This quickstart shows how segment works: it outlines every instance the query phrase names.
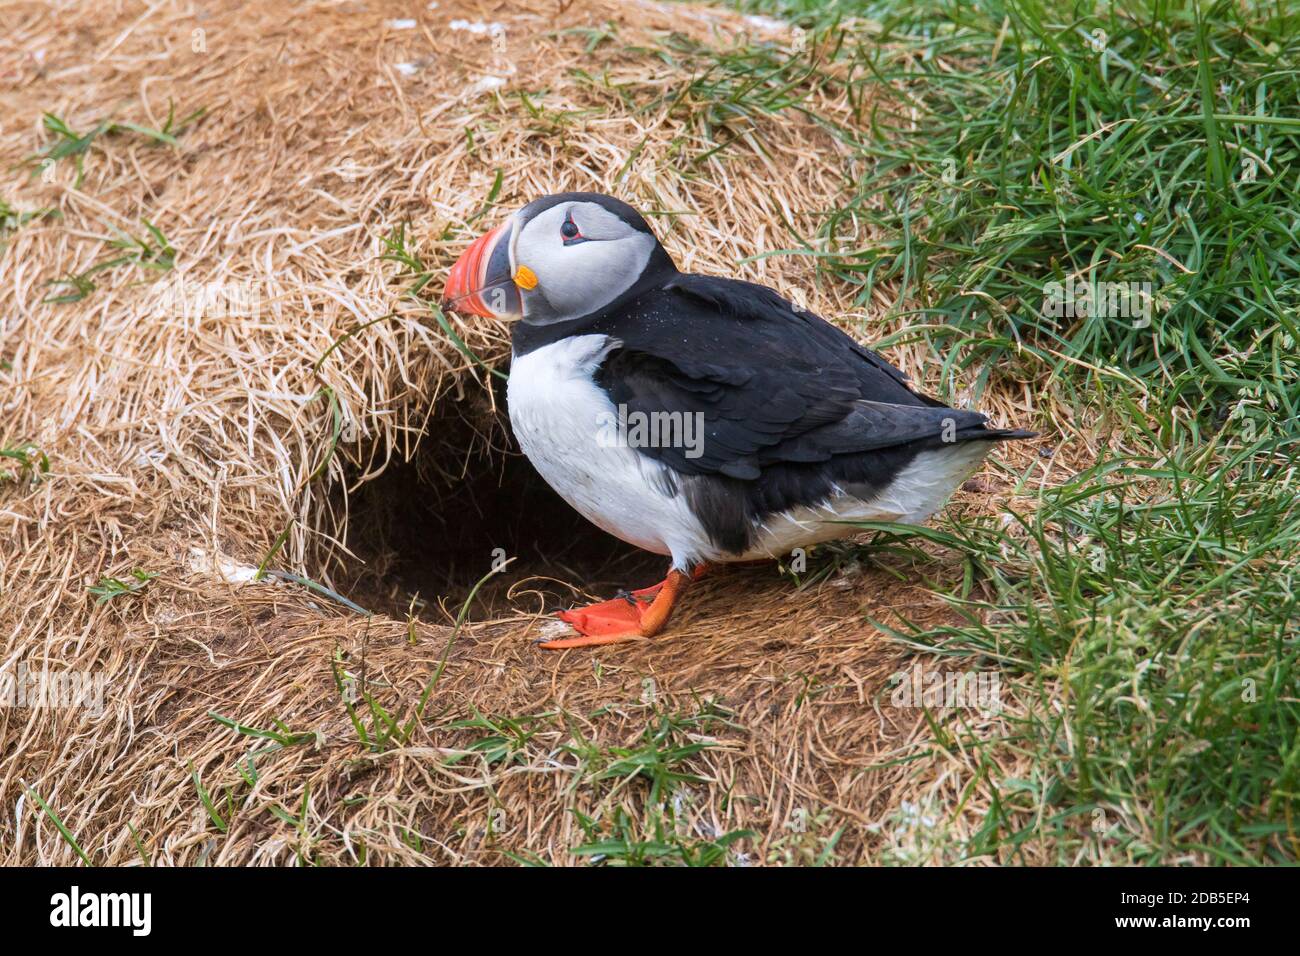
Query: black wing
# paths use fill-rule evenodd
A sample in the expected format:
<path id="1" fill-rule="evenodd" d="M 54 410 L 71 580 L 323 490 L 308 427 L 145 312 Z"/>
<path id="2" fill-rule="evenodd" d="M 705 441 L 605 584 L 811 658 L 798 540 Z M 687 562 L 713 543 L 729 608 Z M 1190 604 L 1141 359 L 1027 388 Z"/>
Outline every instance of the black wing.
<path id="1" fill-rule="evenodd" d="M 980 413 L 952 409 L 911 389 L 901 371 L 813 313 L 797 311 L 773 290 L 747 282 L 684 274 L 639 302 L 609 330 L 622 344 L 608 355 L 597 378 L 615 403 L 630 413 L 697 413 L 703 424 L 702 442 L 638 448 L 642 452 L 687 475 L 719 474 L 746 480 L 756 480 L 769 465 L 822 463 L 838 456 L 896 447 L 927 439 L 962 440 L 988 434 Z"/>

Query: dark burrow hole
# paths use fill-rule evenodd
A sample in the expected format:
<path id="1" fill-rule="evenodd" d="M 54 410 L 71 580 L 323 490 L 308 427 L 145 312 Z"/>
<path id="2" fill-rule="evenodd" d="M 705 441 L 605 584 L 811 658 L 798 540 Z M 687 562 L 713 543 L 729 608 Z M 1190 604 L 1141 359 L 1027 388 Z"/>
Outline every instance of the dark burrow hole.
<path id="1" fill-rule="evenodd" d="M 586 521 L 553 491 L 517 449 L 502 412 L 494 412 L 482 392 L 461 401 L 443 400 L 425 428 L 426 435 L 410 461 L 392 460 L 382 474 L 353 489 L 350 502 L 348 546 L 356 556 L 335 579 L 346 595 L 367 609 L 402 619 L 417 597 L 416 614 L 426 621 L 454 619 L 476 584 L 502 556 L 515 559 L 478 588 L 467 617 L 478 621 L 563 608 L 585 601 L 577 587 L 600 598 L 613 597 L 620 589 L 643 587 L 662 579 L 669 560 L 624 543 Z M 504 395 L 498 394 L 497 409 L 504 409 Z"/>

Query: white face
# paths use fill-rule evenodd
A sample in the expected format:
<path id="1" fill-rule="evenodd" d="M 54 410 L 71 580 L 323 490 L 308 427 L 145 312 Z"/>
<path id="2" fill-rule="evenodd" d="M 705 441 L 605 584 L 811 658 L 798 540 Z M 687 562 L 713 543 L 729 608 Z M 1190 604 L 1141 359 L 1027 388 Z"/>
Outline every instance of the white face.
<path id="1" fill-rule="evenodd" d="M 526 221 L 522 229 L 515 228 L 510 256 L 515 274 L 524 266 L 538 279 L 534 289 L 520 288 L 524 321 L 542 325 L 587 315 L 605 306 L 629 289 L 641 276 L 657 244 L 653 236 L 636 229 L 595 202 L 571 201 L 551 206 Z"/>

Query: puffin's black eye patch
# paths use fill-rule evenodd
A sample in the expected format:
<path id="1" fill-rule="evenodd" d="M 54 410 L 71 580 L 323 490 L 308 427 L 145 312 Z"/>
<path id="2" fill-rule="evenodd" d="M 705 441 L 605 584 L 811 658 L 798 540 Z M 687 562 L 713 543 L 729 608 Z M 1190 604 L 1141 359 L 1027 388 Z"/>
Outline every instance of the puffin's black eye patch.
<path id="1" fill-rule="evenodd" d="M 571 212 L 566 218 L 560 229 L 563 242 L 565 246 L 587 241 L 586 237 L 583 237 L 579 228 L 572 218 Z"/>

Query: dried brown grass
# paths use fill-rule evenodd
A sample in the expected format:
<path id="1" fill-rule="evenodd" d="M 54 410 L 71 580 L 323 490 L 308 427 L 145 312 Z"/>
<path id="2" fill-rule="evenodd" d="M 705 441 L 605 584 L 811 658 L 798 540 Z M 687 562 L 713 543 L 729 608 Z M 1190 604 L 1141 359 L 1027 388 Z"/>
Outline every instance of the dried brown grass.
<path id="1" fill-rule="evenodd" d="M 503 862 L 506 851 L 566 863 L 582 838 L 572 810 L 608 817 L 618 802 L 643 810 L 644 785 L 601 783 L 566 744 L 589 739 L 598 750 L 633 744 L 653 716 L 720 702 L 733 716 L 689 767 L 702 778 L 680 795 L 693 837 L 747 828 L 746 860 L 809 862 L 841 827 L 836 861 L 944 860 L 944 849 L 898 820 L 903 801 L 941 817 L 958 837 L 979 826 L 983 802 L 975 766 L 932 743 L 920 712 L 881 708 L 888 675 L 905 665 L 907 652 L 865 622 L 899 610 L 921 622 L 946 613 L 930 591 L 870 567 L 797 592 L 769 568 L 730 570 L 700 585 L 667 640 L 591 653 L 541 654 L 532 647 L 542 621 L 525 597 L 512 615 L 463 628 L 423 725 L 409 744 L 377 755 L 360 745 L 334 684 L 332 659 L 399 715 L 417 699 L 451 636 L 445 615 L 363 617 L 284 581 L 239 582 L 288 527 L 277 565 L 329 580 L 351 566 L 348 493 L 417 451 L 458 481 L 469 451 L 427 426 L 448 409 L 470 409 L 485 448 L 506 446 L 485 376 L 409 298 L 378 240 L 409 219 L 413 246 L 434 271 L 444 270 L 477 230 L 471 223 L 501 170 L 503 209 L 556 189 L 603 189 L 642 206 L 683 212 L 659 221 L 662 238 L 684 269 L 735 273 L 785 289 L 802 287 L 822 314 L 847 318 L 850 304 L 803 259 L 777 256 L 736 268 L 735 260 L 808 234 L 858 171 L 834 139 L 792 114 L 770 118 L 688 177 L 678 154 L 705 148 L 689 103 L 637 112 L 611 92 L 580 83 L 568 68 L 607 75 L 640 105 L 677 90 L 686 78 L 643 51 L 670 29 L 722 44 L 742 21 L 733 14 L 682 6 L 590 0 L 567 5 L 462 3 L 272 4 L 19 3 L 0 7 L 1 154 L 8 169 L 42 144 L 41 112 L 54 112 L 82 131 L 106 117 L 160 126 L 173 99 L 179 115 L 201 106 L 208 113 L 170 149 L 126 133 L 101 138 L 87 155 L 79 188 L 71 161 L 57 163 L 52 183 L 11 170 L 3 195 L 17 207 L 56 206 L 62 216 L 25 225 L 0 252 L 0 442 L 37 441 L 53 465 L 42 483 L 0 485 L 0 664 L 101 673 L 107 681 L 106 711 L 0 708 L 0 862 L 76 863 L 76 855 L 24 791 L 30 786 L 57 812 L 95 864 L 139 862 L 129 823 L 156 864 Z M 42 304 L 48 282 L 102 260 L 114 230 L 140 235 L 145 217 L 166 233 L 186 281 L 252 290 L 258 305 L 246 314 L 190 315 L 160 307 L 155 276 L 129 265 L 98 275 L 98 289 L 78 304 Z M 550 714 L 514 764 L 448 761 L 476 737 L 445 725 L 474 711 L 509 716 Z M 235 764 L 255 743 L 210 719 L 211 711 L 263 729 L 278 721 L 315 739 L 261 759 L 257 785 L 243 786 Z M 86 586 L 140 567 L 160 574 L 142 593 L 96 605 Z M 502 328 L 454 320 L 456 333 L 489 364 L 508 354 Z M 212 793 L 236 793 L 229 833 L 213 826 L 190 774 Z M 490 37 L 447 28 L 453 18 L 502 22 L 508 46 L 494 53 Z M 331 423 L 326 387 L 358 434 L 329 457 Z M 653 181 L 620 175 L 638 146 L 658 170 Z M 1022 394 L 1001 396 L 996 411 L 1024 422 L 1033 403 Z M 609 24 L 618 37 L 584 53 L 585 28 Z M 917 347 L 891 356 L 922 380 L 926 357 Z M 344 332 L 394 312 L 337 347 L 316 371 L 314 364 Z M 846 106 L 818 93 L 813 108 L 843 119 Z M 957 573 L 938 557 L 923 570 L 932 577 Z M 977 731 L 995 733 L 1001 718 L 974 716 Z M 269 808 L 306 814 L 295 827 Z M 516 93 L 545 109 L 533 117 Z"/>

